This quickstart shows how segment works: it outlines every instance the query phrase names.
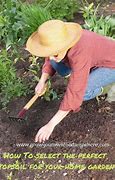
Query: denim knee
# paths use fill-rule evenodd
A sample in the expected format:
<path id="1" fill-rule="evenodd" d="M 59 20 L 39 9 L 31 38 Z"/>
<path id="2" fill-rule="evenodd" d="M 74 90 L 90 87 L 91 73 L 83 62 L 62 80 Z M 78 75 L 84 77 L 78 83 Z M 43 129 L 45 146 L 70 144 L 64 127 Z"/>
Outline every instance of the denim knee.
<path id="1" fill-rule="evenodd" d="M 71 74 L 71 68 L 67 66 L 63 63 L 63 60 L 59 62 L 58 63 L 53 60 L 50 60 L 50 63 L 52 66 L 62 77 L 67 76 Z"/>

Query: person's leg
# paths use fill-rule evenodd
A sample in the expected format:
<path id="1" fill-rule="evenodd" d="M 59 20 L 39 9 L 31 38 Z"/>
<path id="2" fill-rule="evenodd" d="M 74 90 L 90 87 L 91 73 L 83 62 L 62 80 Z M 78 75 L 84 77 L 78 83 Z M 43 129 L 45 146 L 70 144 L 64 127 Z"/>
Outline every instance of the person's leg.
<path id="1" fill-rule="evenodd" d="M 115 69 L 109 68 L 97 68 L 93 70 L 92 70 L 89 76 L 88 82 L 86 90 L 84 97 L 84 100 L 89 100 L 94 98 L 101 93 L 102 87 L 106 86 L 112 83 L 115 83 Z"/>
<path id="2" fill-rule="evenodd" d="M 63 77 L 67 76 L 71 74 L 71 68 L 70 68 L 63 63 L 63 60 L 59 62 L 58 63 L 53 60 L 50 60 L 50 63 L 55 70 Z"/>

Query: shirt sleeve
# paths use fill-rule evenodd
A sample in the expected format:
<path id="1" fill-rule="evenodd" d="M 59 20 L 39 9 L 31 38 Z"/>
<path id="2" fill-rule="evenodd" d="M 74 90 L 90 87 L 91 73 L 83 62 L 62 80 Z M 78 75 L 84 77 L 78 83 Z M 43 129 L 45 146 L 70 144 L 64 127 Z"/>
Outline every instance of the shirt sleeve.
<path id="1" fill-rule="evenodd" d="M 42 67 L 42 73 L 45 72 L 43 73 L 47 73 L 51 76 L 53 76 L 55 73 L 56 72 L 54 68 L 51 66 L 49 58 L 47 58 L 49 57 L 45 58 L 45 62 Z"/>
<path id="2" fill-rule="evenodd" d="M 60 105 L 59 109 L 65 111 L 71 111 L 78 112 L 82 103 L 86 88 L 89 74 L 90 70 L 91 62 L 90 58 L 87 58 L 85 55 L 81 57 L 74 57 L 73 61 L 71 65 L 72 71 L 68 84 L 64 97 Z"/>

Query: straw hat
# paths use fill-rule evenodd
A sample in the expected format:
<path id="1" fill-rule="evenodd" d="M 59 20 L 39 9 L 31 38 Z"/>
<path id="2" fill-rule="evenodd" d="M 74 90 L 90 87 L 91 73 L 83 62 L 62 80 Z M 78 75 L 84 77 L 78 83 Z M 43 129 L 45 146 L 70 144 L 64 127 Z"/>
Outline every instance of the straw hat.
<path id="1" fill-rule="evenodd" d="M 82 29 L 80 25 L 76 23 L 66 22 L 64 22 L 60 20 L 51 20 L 47 21 L 39 26 L 38 30 L 33 33 L 32 34 L 27 41 L 26 46 L 26 50 L 27 50 L 32 54 L 41 57 L 48 57 L 57 54 L 65 49 L 69 48 L 71 44 L 75 44 L 80 38 L 82 33 Z"/>

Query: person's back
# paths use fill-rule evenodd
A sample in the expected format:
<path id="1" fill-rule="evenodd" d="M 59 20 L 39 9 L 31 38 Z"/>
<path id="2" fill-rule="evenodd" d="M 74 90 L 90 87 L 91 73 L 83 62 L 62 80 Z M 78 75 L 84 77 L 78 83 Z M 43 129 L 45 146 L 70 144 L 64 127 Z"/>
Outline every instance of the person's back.
<path id="1" fill-rule="evenodd" d="M 85 30 L 83 30 L 83 33 L 79 41 L 71 48 L 69 53 L 68 56 L 71 56 L 76 50 L 76 55 L 82 54 L 82 51 L 85 51 L 85 58 L 88 57 L 86 58 L 90 57 L 92 62 L 92 66 L 100 67 L 106 67 L 115 68 L 115 40 L 112 39 L 108 37 L 103 36 L 91 31 Z"/>

